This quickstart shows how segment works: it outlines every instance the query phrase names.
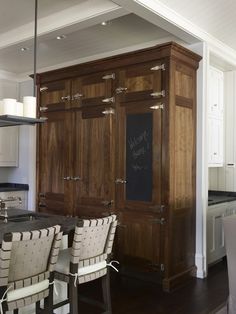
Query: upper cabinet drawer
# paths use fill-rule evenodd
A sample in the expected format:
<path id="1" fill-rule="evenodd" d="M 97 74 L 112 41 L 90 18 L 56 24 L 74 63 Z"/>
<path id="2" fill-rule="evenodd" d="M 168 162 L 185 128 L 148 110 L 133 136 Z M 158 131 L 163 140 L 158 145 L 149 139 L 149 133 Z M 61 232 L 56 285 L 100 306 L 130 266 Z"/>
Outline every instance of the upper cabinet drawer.
<path id="1" fill-rule="evenodd" d="M 72 107 L 85 107 L 103 105 L 111 105 L 115 102 L 114 95 L 114 90 L 116 79 L 116 74 L 113 70 L 105 72 L 101 72 L 94 74 L 83 76 L 79 78 L 72 81 Z"/>
<path id="2" fill-rule="evenodd" d="M 163 77 L 165 74 L 166 69 L 166 65 L 159 61 L 160 62 L 142 64 L 131 66 L 125 68 L 120 70 L 119 75 L 119 84 L 116 89 L 116 94 L 119 98 L 120 102 L 130 102 L 138 100 L 146 100 L 157 99 L 165 97 L 166 91 L 164 86 L 164 82 Z"/>
<path id="3" fill-rule="evenodd" d="M 70 80 L 64 80 L 60 81 L 57 81 L 48 83 L 40 86 L 40 105 L 39 109 L 40 111 L 40 115 L 42 116 L 47 112 L 56 111 L 66 109 L 70 107 L 71 96 L 70 93 Z"/>

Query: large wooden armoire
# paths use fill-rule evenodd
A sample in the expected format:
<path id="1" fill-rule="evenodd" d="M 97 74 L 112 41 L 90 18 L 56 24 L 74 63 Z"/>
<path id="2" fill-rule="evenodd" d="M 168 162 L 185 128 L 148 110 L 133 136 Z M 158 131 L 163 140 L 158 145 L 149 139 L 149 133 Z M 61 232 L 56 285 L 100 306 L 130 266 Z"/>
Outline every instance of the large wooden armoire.
<path id="1" fill-rule="evenodd" d="M 48 118 L 46 123 L 38 127 L 37 191 L 39 211 L 63 215 L 73 215 L 81 217 L 95 217 L 107 215 L 111 212 L 117 213 L 119 220 L 115 251 L 118 259 L 123 267 L 141 274 L 161 275 L 164 290 L 171 291 L 195 273 L 195 203 L 196 187 L 196 71 L 201 58 L 194 53 L 175 43 L 171 42 L 150 48 L 56 70 L 38 75 L 39 115 Z"/>

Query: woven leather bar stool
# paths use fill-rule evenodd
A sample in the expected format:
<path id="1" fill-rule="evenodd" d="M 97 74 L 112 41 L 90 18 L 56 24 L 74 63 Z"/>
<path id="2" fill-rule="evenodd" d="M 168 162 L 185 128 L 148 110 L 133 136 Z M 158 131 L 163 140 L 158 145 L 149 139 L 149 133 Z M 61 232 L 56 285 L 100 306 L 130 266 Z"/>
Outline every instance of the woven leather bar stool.
<path id="1" fill-rule="evenodd" d="M 70 314 L 78 314 L 78 285 L 97 279 L 101 277 L 102 282 L 103 300 L 102 304 L 96 301 L 91 300 L 91 304 L 99 305 L 108 313 L 112 313 L 111 305 L 109 273 L 107 261 L 110 253 L 111 254 L 117 224 L 116 215 L 112 215 L 105 218 L 83 220 L 79 220 L 76 227 L 73 242 L 72 248 L 60 251 L 58 261 L 55 270 L 55 279 L 63 281 L 67 283 L 69 288 L 69 298 L 53 306 L 55 309 L 69 303 L 70 305 Z"/>
<path id="2" fill-rule="evenodd" d="M 48 228 L 26 232 L 16 232 L 5 234 L 0 251 L 0 313 L 4 314 L 8 311 L 14 311 L 14 314 L 18 313 L 18 309 L 32 304 L 36 304 L 36 308 L 35 313 L 53 313 L 52 304 L 53 306 L 53 286 L 54 268 L 57 261 L 62 235 L 60 231 L 60 226 L 56 225 Z M 39 302 L 44 299 L 44 309 L 42 312 Z"/>

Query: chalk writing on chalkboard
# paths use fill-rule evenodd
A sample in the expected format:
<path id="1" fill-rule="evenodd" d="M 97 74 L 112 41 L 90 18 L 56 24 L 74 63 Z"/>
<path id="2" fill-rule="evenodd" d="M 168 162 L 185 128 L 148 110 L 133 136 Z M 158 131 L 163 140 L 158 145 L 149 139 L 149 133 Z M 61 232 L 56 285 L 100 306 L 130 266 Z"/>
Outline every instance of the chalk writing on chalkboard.
<path id="1" fill-rule="evenodd" d="M 142 114 L 131 114 L 127 116 L 126 127 L 126 178 L 127 182 L 126 189 L 126 200 L 131 200 L 152 201 L 152 113 L 144 113 Z"/>

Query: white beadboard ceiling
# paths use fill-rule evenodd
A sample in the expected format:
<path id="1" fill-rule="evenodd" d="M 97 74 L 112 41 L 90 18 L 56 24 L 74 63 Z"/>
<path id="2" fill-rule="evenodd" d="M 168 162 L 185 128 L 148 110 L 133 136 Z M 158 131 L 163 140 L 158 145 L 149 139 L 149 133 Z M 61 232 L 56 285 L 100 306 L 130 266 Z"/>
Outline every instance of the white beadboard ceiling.
<path id="1" fill-rule="evenodd" d="M 39 7 L 38 48 L 38 71 L 72 64 L 95 57 L 111 54 L 123 49 L 128 51 L 130 47 L 138 47 L 170 40 L 182 41 L 170 33 L 174 33 L 187 42 L 185 38 L 174 31 L 177 27 L 172 25 L 168 32 L 161 28 L 165 28 L 165 23 L 157 23 L 159 17 L 154 16 L 155 20 L 149 18 L 132 9 L 134 3 L 138 4 L 139 0 L 38 0 Z M 33 42 L 34 0 L 0 0 L 0 70 L 12 72 L 18 75 L 33 72 Z M 167 9 L 180 15 L 230 47 L 236 50 L 236 16 L 236 0 L 204 0 L 147 0 L 147 3 L 163 3 Z M 111 20 L 112 24 L 103 28 L 100 23 L 105 20 Z M 54 38 L 62 34 L 66 34 L 66 39 L 59 41 Z M 19 51 L 22 46 L 30 49 L 23 53 Z M 132 14 L 133 11 L 138 15 Z"/>
<path id="2" fill-rule="evenodd" d="M 218 0 L 180 0 L 161 0 L 159 1 L 170 8 L 207 32 L 224 43 L 236 50 L 236 8 L 236 0 L 224 0 L 226 1 Z"/>
<path id="3" fill-rule="evenodd" d="M 34 21 L 34 8 L 35 0 L 0 0 L 0 34 L 16 28 L 22 25 Z M 38 17 L 41 18 L 66 9 L 74 5 L 79 4 L 87 1 L 85 0 L 38 0 Z"/>
<path id="4" fill-rule="evenodd" d="M 124 48 L 131 46 L 149 42 L 158 42 L 163 38 L 169 40 L 179 40 L 173 37 L 166 31 L 157 27 L 143 19 L 133 14 L 129 14 L 119 18 L 113 19 L 108 26 L 103 26 L 99 24 L 79 30 L 74 30 L 72 33 L 70 28 L 63 31 L 62 30 L 49 33 L 38 38 L 38 47 L 37 68 L 42 69 L 70 62 L 74 63 L 78 60 Z M 1 49 L 0 50 L 0 69 L 18 74 L 33 71 L 33 39 Z M 57 40 L 56 36 L 63 33 L 66 34 L 66 38 L 62 40 Z M 23 52 L 19 49 L 23 46 L 30 50 Z"/>

